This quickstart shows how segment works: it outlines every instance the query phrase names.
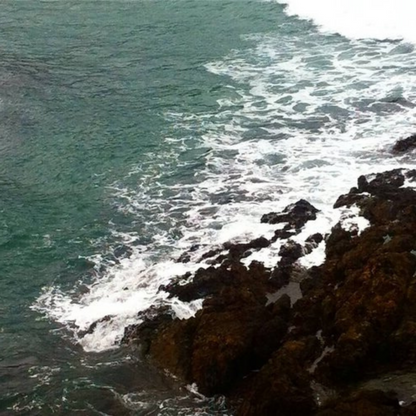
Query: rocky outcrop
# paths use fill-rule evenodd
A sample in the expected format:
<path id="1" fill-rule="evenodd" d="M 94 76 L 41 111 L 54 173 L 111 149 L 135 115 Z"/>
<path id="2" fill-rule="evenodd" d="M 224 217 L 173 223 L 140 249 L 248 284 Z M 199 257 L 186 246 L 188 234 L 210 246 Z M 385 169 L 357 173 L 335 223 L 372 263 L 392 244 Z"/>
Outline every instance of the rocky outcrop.
<path id="1" fill-rule="evenodd" d="M 399 140 L 395 143 L 392 149 L 393 153 L 403 153 L 408 151 L 413 150 L 416 148 L 416 134 L 414 134 L 407 138 Z"/>
<path id="2" fill-rule="evenodd" d="M 162 289 L 183 300 L 205 298 L 202 309 L 191 319 L 182 321 L 162 314 L 126 331 L 125 342 L 145 344 L 144 352 L 159 366 L 172 372 L 187 382 L 196 382 L 203 394 L 227 394 L 235 406 L 237 415 L 406 415 L 415 414 L 415 406 L 400 406 L 400 392 L 391 393 L 361 389 L 357 383 L 368 379 L 380 377 L 388 371 L 403 371 L 416 366 L 416 192 L 411 188 L 403 187 L 405 180 L 413 180 L 415 174 L 398 169 L 380 174 L 360 177 L 356 187 L 336 201 L 335 207 L 358 206 L 362 215 L 371 223 L 363 232 L 346 230 L 338 223 L 326 238 L 326 259 L 323 265 L 303 271 L 304 279 L 300 284 L 303 297 L 293 304 L 283 291 L 301 256 L 313 249 L 323 240 L 320 233 L 310 237 L 303 246 L 290 239 L 280 248 L 281 261 L 273 271 L 254 261 L 247 269 L 239 261 L 251 244 L 230 247 L 222 266 L 200 269 L 187 284 L 172 283 Z M 290 235 L 297 234 L 307 221 L 316 218 L 317 209 L 302 200 L 279 213 L 266 214 L 261 221 L 272 223 L 286 222 L 283 230 Z M 279 294 L 272 299 L 269 294 L 281 287 Z"/>

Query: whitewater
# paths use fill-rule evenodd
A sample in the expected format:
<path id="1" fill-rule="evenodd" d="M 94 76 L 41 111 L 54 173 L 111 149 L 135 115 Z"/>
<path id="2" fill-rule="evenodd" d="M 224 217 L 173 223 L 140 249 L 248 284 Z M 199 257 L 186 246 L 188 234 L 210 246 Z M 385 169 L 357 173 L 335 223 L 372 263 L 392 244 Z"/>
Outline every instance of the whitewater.
<path id="1" fill-rule="evenodd" d="M 247 241 L 260 236 L 271 237 L 277 227 L 260 223 L 260 216 L 271 211 L 278 211 L 303 197 L 320 210 L 317 220 L 309 222 L 295 239 L 301 243 L 314 232 L 327 232 L 340 220 L 348 227 L 365 228 L 367 224 L 354 208 L 338 210 L 332 208 L 337 197 L 355 185 L 358 176 L 399 167 L 414 168 L 411 158 L 393 156 L 388 152 L 394 142 L 413 133 L 416 117 L 415 29 L 412 20 L 416 6 L 409 1 L 372 1 L 286 0 L 280 30 L 266 34 L 247 34 L 244 39 L 252 46 L 242 50 L 235 50 L 220 60 L 204 63 L 207 73 L 219 77 L 227 93 L 217 100 L 217 111 L 192 113 L 168 111 L 164 115 L 172 129 L 184 131 L 182 138 L 164 137 L 169 153 L 153 155 L 148 162 L 133 166 L 125 181 L 118 181 L 112 185 L 113 203 L 138 223 L 146 223 L 141 229 L 147 243 L 138 242 L 138 232 L 119 230 L 116 224 L 108 224 L 116 241 L 129 249 L 129 254 L 116 260 L 110 255 L 114 247 L 87 259 L 95 264 L 95 278 L 82 280 L 71 291 L 64 290 L 58 285 L 46 287 L 33 307 L 66 328 L 69 335 L 87 351 L 101 351 L 118 347 L 126 326 L 141 321 L 137 314 L 151 306 L 170 305 L 178 317 L 185 318 L 193 315 L 201 306 L 201 300 L 186 304 L 170 298 L 158 288 L 174 277 L 194 272 L 205 263 L 198 262 L 202 254 L 229 241 Z M 246 265 L 257 259 L 272 268 L 279 259 L 278 252 L 282 243 L 279 239 L 272 245 L 243 259 Z M 304 266 L 319 265 L 324 259 L 325 245 L 321 244 L 301 261 Z M 181 254 L 191 249 L 191 262 L 181 263 L 176 261 Z M 182 157 L 193 152 L 198 157 L 192 162 Z M 96 322 L 95 329 L 84 333 Z"/>

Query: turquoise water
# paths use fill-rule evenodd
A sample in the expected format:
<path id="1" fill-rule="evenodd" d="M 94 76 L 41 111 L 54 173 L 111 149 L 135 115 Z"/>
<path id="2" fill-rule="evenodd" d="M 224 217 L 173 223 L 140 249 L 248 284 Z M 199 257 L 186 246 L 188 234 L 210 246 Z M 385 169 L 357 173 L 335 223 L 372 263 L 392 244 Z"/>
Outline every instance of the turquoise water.
<path id="1" fill-rule="evenodd" d="M 0 197 L 1 217 L 0 240 L 0 414 L 13 413 L 13 408 L 27 414 L 46 414 L 65 411 L 69 414 L 94 414 L 94 408 L 103 411 L 117 400 L 111 389 L 120 393 L 152 390 L 155 401 L 178 395 L 140 363 L 132 364 L 121 351 L 100 355 L 88 355 L 66 338 L 62 328 L 29 308 L 45 286 L 56 284 L 69 289 L 80 279 L 88 279 L 91 273 L 89 262 L 80 257 L 107 251 L 114 239 L 108 223 L 118 224 L 119 230 L 132 230 L 131 218 L 116 209 L 112 186 L 121 181 L 128 185 L 127 174 L 137 165 L 151 163 L 155 154 L 166 160 L 171 152 L 164 140 L 166 136 L 180 137 L 180 133 L 165 117 L 166 112 L 199 112 L 216 111 L 218 98 L 223 94 L 222 80 L 206 71 L 203 65 L 245 45 L 240 35 L 253 32 L 266 32 L 273 29 L 280 6 L 271 3 L 200 0 L 157 1 L 3 1 L 0 22 L 0 116 Z M 125 360 L 137 371 L 126 370 Z"/>
<path id="2" fill-rule="evenodd" d="M 195 400 L 194 396 L 138 359 L 133 351 L 118 346 L 125 325 L 137 322 L 137 312 L 168 301 L 156 289 L 169 278 L 200 267 L 193 261 L 184 266 L 173 261 L 182 252 L 193 246 L 193 260 L 212 247 L 234 238 L 245 239 L 274 232 L 269 226 L 259 224 L 260 215 L 305 197 L 322 210 L 318 220 L 300 238 L 329 227 L 340 217 L 331 207 L 337 196 L 353 185 L 360 174 L 400 166 L 412 167 L 412 160 L 391 158 L 385 150 L 395 139 L 407 134 L 415 123 L 416 81 L 414 45 L 400 41 L 352 40 L 336 34 L 323 33 L 310 22 L 288 15 L 278 2 L 254 0 L 97 0 L 5 1 L 0 18 L 0 226 L 0 414 L 106 414 L 171 415 L 218 414 L 223 408 L 221 402 Z M 272 266 L 278 261 L 279 241 L 264 254 L 252 258 Z M 170 304 L 178 315 L 189 316 L 199 305 Z M 107 316 L 90 335 L 84 333 L 92 323 Z M 308 262 L 321 262 L 324 245 Z"/>

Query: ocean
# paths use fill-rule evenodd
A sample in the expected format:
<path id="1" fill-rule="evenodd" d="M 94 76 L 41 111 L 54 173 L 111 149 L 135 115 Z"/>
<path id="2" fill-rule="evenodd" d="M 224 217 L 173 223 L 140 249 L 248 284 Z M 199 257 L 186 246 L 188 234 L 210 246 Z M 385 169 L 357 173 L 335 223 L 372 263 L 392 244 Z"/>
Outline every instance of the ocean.
<path id="1" fill-rule="evenodd" d="M 414 168 L 413 157 L 392 155 L 389 150 L 396 140 L 416 132 L 416 31 L 412 20 L 416 7 L 410 0 L 379 0 L 376 7 L 371 0 L 65 0 L 3 0 L 0 21 L 0 196 L 0 415 L 42 415 L 200 415 L 229 414 L 221 398 L 209 399 L 196 394 L 194 385 L 185 387 L 140 359 L 134 351 L 119 344 L 127 325 L 141 322 L 138 313 L 152 306 L 169 305 L 180 319 L 194 315 L 202 302 L 182 303 L 158 289 L 170 279 L 199 269 L 202 254 L 229 241 L 248 241 L 262 235 L 270 238 L 277 226 L 259 223 L 263 213 L 278 211 L 302 197 L 321 210 L 316 221 L 310 221 L 296 238 L 302 240 L 316 231 L 326 232 L 340 219 L 365 227 L 355 210 L 333 210 L 335 199 L 355 185 L 358 176 L 400 167 Z M 243 260 L 247 264 L 257 259 L 271 267 L 278 263 L 280 240 Z M 325 242 L 301 260 L 306 267 L 324 262 Z M 192 256 L 188 263 L 176 262 L 185 250 Z"/>

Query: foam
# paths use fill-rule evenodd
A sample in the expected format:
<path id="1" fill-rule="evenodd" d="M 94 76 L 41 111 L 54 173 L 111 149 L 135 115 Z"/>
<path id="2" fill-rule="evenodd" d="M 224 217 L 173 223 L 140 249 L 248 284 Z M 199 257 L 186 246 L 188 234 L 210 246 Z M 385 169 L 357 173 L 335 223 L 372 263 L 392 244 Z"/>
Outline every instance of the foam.
<path id="1" fill-rule="evenodd" d="M 370 226 L 370 222 L 365 218 L 360 215 L 360 209 L 355 204 L 348 208 L 343 207 L 341 210 L 340 225 L 347 231 L 355 232 L 359 235 L 367 228 Z"/>
<path id="2" fill-rule="evenodd" d="M 207 71 L 218 76 L 222 84 L 229 84 L 214 113 L 193 114 L 169 112 L 164 115 L 179 138 L 166 137 L 166 151 L 152 154 L 139 166 L 132 166 L 129 176 L 112 186 L 115 206 L 132 220 L 131 230 L 117 230 L 117 224 L 111 224 L 114 240 L 133 247 L 133 255 L 117 264 L 107 264 L 104 273 L 98 272 L 106 256 L 96 256 L 98 278 L 89 285 L 89 293 L 80 294 L 77 286 L 69 293 L 57 287 L 46 288 L 34 307 L 73 331 L 74 339 L 88 351 L 98 351 L 116 347 L 127 325 L 138 322 L 137 313 L 151 306 L 170 304 L 180 318 L 191 316 L 201 305 L 200 301 L 189 304 L 170 299 L 158 288 L 174 277 L 193 272 L 202 265 L 196 262 L 203 253 L 228 241 L 246 241 L 263 235 L 270 238 L 278 227 L 260 223 L 261 216 L 268 212 L 281 210 L 300 199 L 306 199 L 320 210 L 317 219 L 309 222 L 294 240 L 303 243 L 308 236 L 317 232 L 326 233 L 339 221 L 343 211 L 331 208 L 337 197 L 354 186 L 359 175 L 402 167 L 412 168 L 412 161 L 402 157 L 389 155 L 388 150 L 394 141 L 411 133 L 416 123 L 416 73 L 414 69 L 415 51 L 404 43 L 353 41 L 337 36 L 324 35 L 311 29 L 247 36 L 255 47 L 235 51 L 222 60 L 205 64 Z M 328 13 L 341 13 L 345 7 L 336 8 L 324 1 L 289 1 L 289 11 L 325 24 Z M 278 240 L 268 248 L 255 252 L 243 262 L 259 260 L 269 267 L 276 266 L 282 241 Z M 313 252 L 299 260 L 302 265 L 309 266 L 323 263 L 326 247 L 322 242 Z M 343 222 L 344 226 L 362 230 L 368 224 L 353 210 Z M 175 263 L 175 258 L 192 247 L 190 263 Z M 79 335 L 97 321 L 96 330 L 83 337 Z M 295 27 L 299 22 L 291 17 L 286 23 Z M 187 161 L 186 156 L 188 151 L 197 156 Z"/>
<path id="3" fill-rule="evenodd" d="M 405 39 L 412 42 L 416 42 L 416 34 L 414 30 L 414 26 L 413 17 L 416 12 L 416 4 L 410 0 L 400 0 L 396 1 L 386 0 L 378 0 L 376 3 L 371 0 L 352 0 L 344 1 L 318 0 L 311 1 L 305 0 L 277 0 L 280 2 L 288 5 L 286 10 L 288 14 L 295 15 L 304 18 L 313 20 L 322 30 L 340 34 L 350 38 L 361 39 L 366 38 L 383 39 Z"/>

